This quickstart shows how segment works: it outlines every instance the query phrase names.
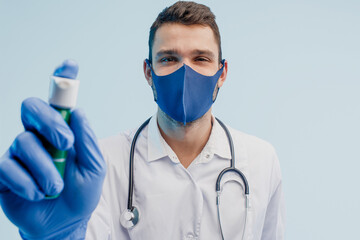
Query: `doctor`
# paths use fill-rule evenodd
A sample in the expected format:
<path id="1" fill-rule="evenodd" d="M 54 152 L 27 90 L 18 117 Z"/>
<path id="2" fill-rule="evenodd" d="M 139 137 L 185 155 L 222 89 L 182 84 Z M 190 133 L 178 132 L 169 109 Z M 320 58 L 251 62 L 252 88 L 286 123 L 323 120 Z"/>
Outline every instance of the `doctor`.
<path id="1" fill-rule="evenodd" d="M 149 41 L 149 59 L 145 60 L 143 66 L 145 77 L 152 90 L 159 109 L 139 133 L 134 150 L 132 206 L 136 207 L 139 218 L 135 225 L 124 222 L 129 198 L 129 160 L 131 144 L 136 130 L 102 140 L 98 143 L 82 111 L 74 110 L 68 127 L 59 114 L 44 102 L 35 98 L 24 100 L 22 107 L 22 120 L 26 130 L 19 135 L 0 161 L 0 203 L 6 215 L 19 229 L 21 236 L 25 239 L 143 239 L 229 239 L 284 239 L 284 210 L 279 162 L 272 146 L 267 142 L 230 128 L 230 134 L 233 140 L 236 167 L 246 176 L 250 190 L 249 208 L 247 212 L 244 193 L 245 183 L 236 173 L 225 174 L 220 184 L 221 190 L 220 204 L 217 210 L 215 184 L 219 173 L 230 165 L 231 153 L 225 130 L 212 114 L 211 107 L 226 79 L 228 68 L 227 60 L 222 60 L 220 34 L 213 14 L 208 7 L 192 2 L 178 2 L 161 12 L 151 27 Z M 69 150 L 64 181 L 59 175 L 42 143 L 44 138 L 59 149 Z M 55 71 L 60 76 L 67 77 L 68 70 L 76 67 L 72 63 L 66 63 Z M 45 195 L 55 195 L 61 192 L 60 198 L 45 200 Z"/>

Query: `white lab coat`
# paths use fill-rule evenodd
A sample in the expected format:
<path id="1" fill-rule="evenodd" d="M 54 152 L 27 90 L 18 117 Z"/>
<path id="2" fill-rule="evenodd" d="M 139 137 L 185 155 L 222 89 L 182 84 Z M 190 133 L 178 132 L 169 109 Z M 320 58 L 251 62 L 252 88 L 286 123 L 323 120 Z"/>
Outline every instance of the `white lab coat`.
<path id="1" fill-rule="evenodd" d="M 88 224 L 86 239 L 100 240 L 104 239 L 123 240 L 215 240 L 221 239 L 217 214 L 215 185 L 217 177 L 221 170 L 229 166 L 231 157 L 227 138 L 223 129 L 213 117 L 213 127 L 209 140 L 199 156 L 195 159 L 187 169 L 182 166 L 177 157 L 161 136 L 154 116 L 148 125 L 139 136 L 136 146 L 135 156 L 134 191 L 133 205 L 139 209 L 140 219 L 137 225 L 128 231 L 120 225 L 120 214 L 127 208 L 128 188 L 129 152 L 132 139 L 136 130 L 99 141 L 107 166 L 107 173 L 104 183 L 101 199 Z M 250 192 L 250 209 L 245 233 L 246 239 L 280 240 L 284 238 L 284 205 L 282 193 L 282 183 L 279 162 L 272 146 L 268 143 L 253 136 L 248 135 L 230 128 L 234 144 L 236 167 L 244 173 L 248 180 Z M 245 207 L 243 184 L 238 176 L 231 173 L 224 175 L 221 185 L 222 189 L 220 204 L 220 212 L 223 231 L 225 240 L 240 240 L 243 232 Z"/>

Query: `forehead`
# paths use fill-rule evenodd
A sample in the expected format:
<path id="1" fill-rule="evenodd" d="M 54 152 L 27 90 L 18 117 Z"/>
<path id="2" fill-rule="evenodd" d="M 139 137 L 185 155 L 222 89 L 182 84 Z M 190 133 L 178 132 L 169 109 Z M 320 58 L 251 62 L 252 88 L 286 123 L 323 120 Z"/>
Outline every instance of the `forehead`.
<path id="1" fill-rule="evenodd" d="M 163 25 L 156 31 L 154 39 L 152 51 L 154 56 L 158 51 L 169 50 L 176 50 L 185 54 L 186 52 L 196 50 L 205 50 L 212 51 L 216 57 L 219 51 L 217 43 L 214 34 L 212 30 L 209 26 L 197 25 L 185 25 L 177 23 L 168 23 Z"/>

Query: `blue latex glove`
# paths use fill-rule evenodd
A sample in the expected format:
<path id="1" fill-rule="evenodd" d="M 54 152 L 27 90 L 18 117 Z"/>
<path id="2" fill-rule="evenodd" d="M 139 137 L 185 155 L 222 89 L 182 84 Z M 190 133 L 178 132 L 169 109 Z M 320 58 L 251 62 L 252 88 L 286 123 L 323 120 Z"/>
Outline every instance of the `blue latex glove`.
<path id="1" fill-rule="evenodd" d="M 25 131 L 17 136 L 10 148 L 0 159 L 0 203 L 6 216 L 18 227 L 21 235 L 24 239 L 84 239 L 88 220 L 91 214 L 97 205 L 101 194 L 103 181 L 106 171 L 106 166 L 97 144 L 97 140 L 83 112 L 78 109 L 73 111 L 71 117 L 69 126 L 67 125 L 58 112 L 51 107 L 45 102 L 36 98 L 29 98 L 22 103 L 21 116 Z M 41 142 L 45 139 L 60 150 L 69 150 L 64 178 L 63 180 L 52 162 L 51 158 Z M 74 71 L 69 71 L 68 66 L 72 65 L 64 62 L 65 66 L 58 67 L 53 75 L 74 78 Z M 61 193 L 57 199 L 46 200 L 44 195 L 55 195 Z M 68 76 L 64 72 L 58 69 L 62 67 L 68 71 Z"/>

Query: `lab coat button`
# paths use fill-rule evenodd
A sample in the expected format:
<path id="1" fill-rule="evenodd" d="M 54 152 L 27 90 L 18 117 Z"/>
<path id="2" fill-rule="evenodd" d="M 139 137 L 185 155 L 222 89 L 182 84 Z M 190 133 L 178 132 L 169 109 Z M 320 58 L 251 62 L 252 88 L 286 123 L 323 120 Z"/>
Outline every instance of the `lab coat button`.
<path id="1" fill-rule="evenodd" d="M 188 233 L 186 237 L 187 237 L 188 240 L 195 240 L 196 239 L 192 233 Z"/>

